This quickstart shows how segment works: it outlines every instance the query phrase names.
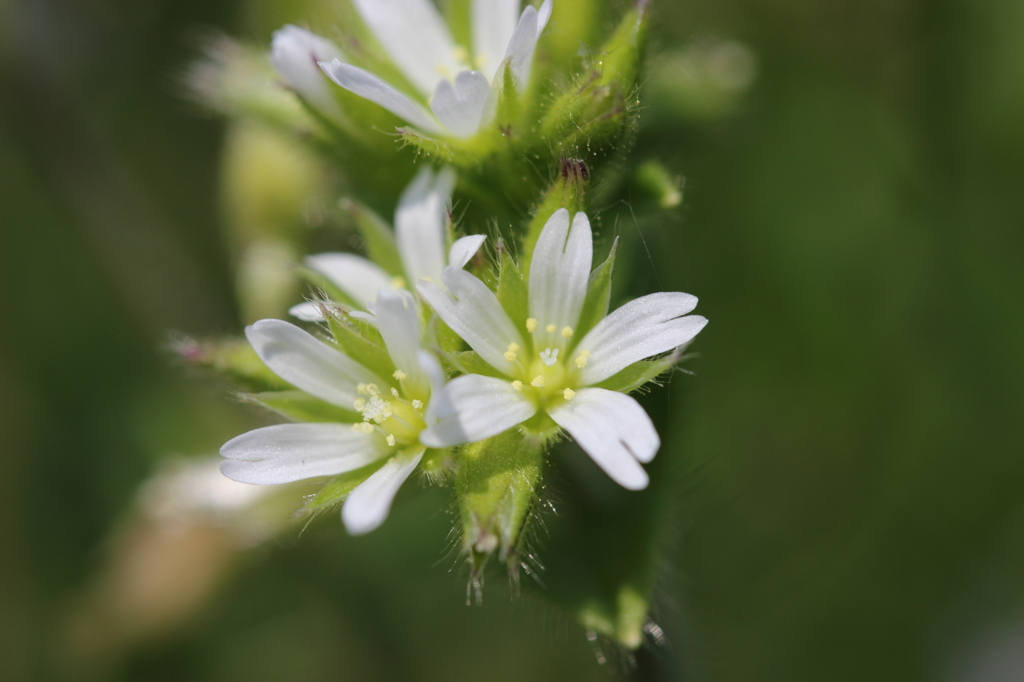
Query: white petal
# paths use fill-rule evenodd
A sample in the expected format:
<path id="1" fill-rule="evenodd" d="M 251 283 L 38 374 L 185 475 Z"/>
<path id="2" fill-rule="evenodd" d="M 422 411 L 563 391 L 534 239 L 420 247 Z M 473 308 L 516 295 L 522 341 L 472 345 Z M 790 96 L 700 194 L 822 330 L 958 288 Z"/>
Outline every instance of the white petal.
<path id="1" fill-rule="evenodd" d="M 401 370 L 407 375 L 403 382 L 413 398 L 428 400 L 430 393 L 429 377 L 422 370 L 419 357 L 420 341 L 418 315 L 413 295 L 406 291 L 389 291 L 385 290 L 380 292 L 378 299 L 371 309 L 376 319 L 376 323 L 396 368 Z"/>
<path id="2" fill-rule="evenodd" d="M 445 372 L 437 358 L 432 354 L 425 350 L 420 350 L 418 356 L 421 369 L 427 376 L 431 386 L 431 395 L 437 394 L 443 387 L 447 379 Z"/>
<path id="3" fill-rule="evenodd" d="M 474 0 L 472 10 L 473 49 L 477 67 L 487 76 L 488 80 L 492 80 L 504 56 L 505 51 L 517 24 L 517 15 L 521 0 Z"/>
<path id="4" fill-rule="evenodd" d="M 536 413 L 537 407 L 520 392 L 515 390 L 507 380 L 472 374 L 459 377 L 447 383 L 442 391 L 433 397 L 425 415 L 430 427 L 420 434 L 420 442 L 430 447 L 445 447 L 478 441 L 498 434 L 526 420 Z"/>
<path id="5" fill-rule="evenodd" d="M 454 82 L 444 79 L 439 82 L 430 103 L 431 109 L 452 136 L 459 138 L 466 138 L 474 136 L 482 126 L 489 123 L 494 113 L 496 102 L 489 80 L 479 71 L 462 70 L 456 76 Z"/>
<path id="6" fill-rule="evenodd" d="M 529 271 L 529 315 L 538 320 L 538 329 L 534 337 L 537 349 L 564 347 L 565 340 L 559 333 L 566 326 L 573 328 L 577 325 L 586 294 L 592 260 L 592 237 L 589 222 L 585 214 L 579 211 L 569 226 L 569 211 L 560 208 L 548 220 L 537 241 Z M 556 330 L 552 333 L 546 332 L 546 326 L 554 324 Z"/>
<path id="7" fill-rule="evenodd" d="M 348 532 L 353 535 L 361 535 L 376 529 L 386 520 L 393 501 L 400 487 L 415 469 L 422 457 L 424 449 L 413 453 L 398 455 L 392 458 L 352 491 L 342 507 L 341 516 Z"/>
<path id="8" fill-rule="evenodd" d="M 365 22 L 369 26 L 394 62 L 410 81 L 427 96 L 432 93 L 437 83 L 446 73 L 450 76 L 459 70 L 454 43 L 443 19 L 434 4 L 428 0 L 354 0 L 354 4 Z"/>
<path id="9" fill-rule="evenodd" d="M 304 29 L 291 25 L 287 25 L 273 33 L 270 60 L 272 65 L 286 85 L 290 87 L 311 105 L 332 117 L 340 116 L 341 112 L 317 63 L 321 61 L 330 61 L 343 58 L 342 52 L 333 42 Z"/>
<path id="10" fill-rule="evenodd" d="M 446 167 L 436 173 L 429 167 L 424 167 L 402 193 L 395 215 L 395 225 L 396 239 L 406 276 L 411 284 L 424 277 L 438 283 L 445 264 L 445 227 L 447 220 L 447 208 L 456 180 L 455 170 Z"/>
<path id="11" fill-rule="evenodd" d="M 385 108 L 399 117 L 429 133 L 442 134 L 444 130 L 433 114 L 376 76 L 357 67 L 347 64 L 336 59 L 331 62 L 319 62 L 320 68 L 338 85 Z"/>
<path id="12" fill-rule="evenodd" d="M 448 265 L 455 268 L 463 268 L 472 259 L 486 239 L 486 235 L 473 235 L 459 238 L 452 246 L 449 252 L 448 259 Z"/>
<path id="13" fill-rule="evenodd" d="M 553 420 L 568 432 L 588 455 L 615 481 L 627 489 L 637 490 L 646 488 L 649 478 L 638 462 L 650 462 L 660 446 L 660 440 L 648 415 L 634 399 L 624 394 L 597 388 L 579 389 L 572 399 L 548 411 Z"/>
<path id="14" fill-rule="evenodd" d="M 642 297 L 623 305 L 598 323 L 576 346 L 577 350 L 591 352 L 586 365 L 580 374 L 580 382 L 585 385 L 598 383 L 637 361 L 672 350 L 690 342 L 708 322 L 703 316 L 686 315 L 696 307 L 697 298 L 689 294 L 678 292 L 661 292 Z"/>
<path id="15" fill-rule="evenodd" d="M 379 379 L 371 372 L 347 356 L 292 324 L 281 320 L 268 319 L 261 320 L 246 328 L 246 336 L 259 357 L 278 376 L 307 393 L 338 406 L 351 410 L 353 401 L 358 397 L 357 388 L 358 383 L 380 383 Z"/>
<path id="16" fill-rule="evenodd" d="M 325 320 L 319 304 L 311 301 L 309 301 L 295 305 L 289 309 L 289 314 L 303 321 L 310 322 L 321 322 Z"/>
<path id="17" fill-rule="evenodd" d="M 509 41 L 503 62 L 511 65 L 512 75 L 520 92 L 525 91 L 529 83 L 536 46 L 540 36 L 551 14 L 552 8 L 551 0 L 545 0 L 539 13 L 531 6 L 525 8 L 513 34 Z M 500 78 L 500 71 L 496 76 Z"/>
<path id="18" fill-rule="evenodd" d="M 377 298 L 378 292 L 382 289 L 393 289 L 394 278 L 368 259 L 353 254 L 343 253 L 323 253 L 307 257 L 304 264 L 323 275 L 359 305 L 366 306 Z"/>
<path id="19" fill-rule="evenodd" d="M 523 339 L 502 307 L 495 295 L 482 281 L 461 269 L 447 267 L 442 278 L 448 293 L 431 282 L 420 281 L 417 286 L 418 291 L 444 322 L 486 361 L 500 371 L 509 372 L 514 366 L 503 357 L 511 342 L 523 347 Z"/>
<path id="20" fill-rule="evenodd" d="M 379 435 L 353 431 L 349 424 L 281 424 L 257 429 L 241 435 L 227 442 L 221 449 L 220 454 L 229 461 L 221 462 L 221 472 L 230 479 L 244 483 L 257 484 L 280 484 L 314 477 L 334 475 L 354 470 L 378 460 L 384 453 L 384 443 Z"/>

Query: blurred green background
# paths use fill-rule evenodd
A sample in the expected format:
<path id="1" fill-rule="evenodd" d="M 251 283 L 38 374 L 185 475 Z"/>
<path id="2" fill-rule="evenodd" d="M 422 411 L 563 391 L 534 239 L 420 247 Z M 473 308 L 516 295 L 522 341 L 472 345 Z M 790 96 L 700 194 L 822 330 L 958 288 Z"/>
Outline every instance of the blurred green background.
<path id="1" fill-rule="evenodd" d="M 238 554 L 211 530 L 155 545 L 141 575 L 107 570 L 123 548 L 147 546 L 134 511 L 138 487 L 168 455 L 200 456 L 259 420 L 229 397 L 227 386 L 198 379 L 165 351 L 172 331 L 202 336 L 236 333 L 240 327 L 220 186 L 225 123 L 184 99 L 180 76 L 198 55 L 199 38 L 216 29 L 262 44 L 285 21 L 300 22 L 317 8 L 268 0 L 1 0 L 0 22 L 0 680 L 605 680 L 914 680 L 1000 682 L 1024 679 L 1024 224 L 1024 3 L 1001 0 L 663 0 L 655 3 L 652 61 L 635 152 L 686 178 L 684 206 L 655 220 L 630 221 L 633 187 L 603 211 L 603 238 L 618 234 L 633 244 L 628 291 L 682 290 L 694 293 L 711 324 L 693 347 L 701 355 L 650 400 L 665 440 L 653 474 L 673 478 L 671 521 L 656 594 L 656 618 L 669 642 L 640 650 L 634 666 L 606 646 L 592 647 L 575 621 L 528 591 L 515 600 L 501 584 L 490 584 L 483 607 L 465 607 L 465 577 L 449 541 L 450 499 L 436 487 L 404 491 L 384 529 L 355 540 L 331 517 L 290 529 L 260 548 Z M 557 584 L 559 527 L 588 512 L 614 526 L 613 514 L 556 498 L 559 513 L 537 546 Z M 619 552 L 612 532 L 591 542 L 608 553 Z M 121 594 L 128 607 L 110 607 L 110 594 Z"/>

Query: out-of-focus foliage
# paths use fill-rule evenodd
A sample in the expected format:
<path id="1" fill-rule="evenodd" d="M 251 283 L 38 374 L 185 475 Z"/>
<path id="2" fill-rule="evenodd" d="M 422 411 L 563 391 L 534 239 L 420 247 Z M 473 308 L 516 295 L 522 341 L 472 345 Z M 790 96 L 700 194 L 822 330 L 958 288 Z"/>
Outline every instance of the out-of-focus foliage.
<path id="1" fill-rule="evenodd" d="M 589 200 L 602 257 L 617 235 L 615 302 L 656 289 L 694 291 L 711 321 L 684 381 L 672 380 L 645 402 L 665 440 L 643 495 L 618 490 L 572 445 L 559 446 L 545 493 L 553 506 L 528 540 L 543 560 L 542 589 L 571 611 L 583 609 L 597 621 L 652 583 L 668 646 L 641 648 L 630 674 L 638 679 L 781 680 L 1016 680 L 1012 653 L 1024 646 L 1024 463 L 1019 415 L 1024 407 L 1024 192 L 1024 6 L 993 0 L 653 2 L 651 65 L 635 130 L 637 159 L 659 163 L 631 177 L 606 175 Z M 351 221 L 324 198 L 350 181 L 245 207 L 218 189 L 239 137 L 183 99 L 179 83 L 207 26 L 263 44 L 280 24 L 337 16 L 323 5 L 252 0 L 153 2 L 12 0 L 0 5 L 0 584 L 0 679 L 387 680 L 608 680 L 596 660 L 614 649 L 592 649 L 570 618 L 524 591 L 512 604 L 501 586 L 488 584 L 483 607 L 466 608 L 464 564 L 437 551 L 451 526 L 445 494 L 434 488 L 403 490 L 385 532 L 350 539 L 334 519 L 317 521 L 210 569 L 207 601 L 158 625 L 140 620 L 95 626 L 109 641 L 83 645 L 81 615 L 107 584 L 168 591 L 156 573 L 116 573 L 121 550 L 138 545 L 216 561 L 224 544 L 200 522 L 174 544 L 138 544 L 137 490 L 169 453 L 200 457 L 259 421 L 247 407 L 225 399 L 228 387 L 194 382 L 166 349 L 170 330 L 206 337 L 236 332 L 242 315 L 232 293 L 247 261 L 223 236 L 225 224 L 318 248 L 358 246 Z M 578 21 L 550 27 L 578 39 L 579 50 L 551 57 L 582 66 L 627 4 L 560 0 L 586 10 Z M 281 200 L 306 207 L 301 224 L 257 225 Z M 654 569 L 636 573 L 633 556 L 653 540 L 668 551 Z M 663 210 L 664 191 L 686 177 L 682 207 Z M 666 513 L 668 526 L 639 523 Z M 383 216 L 394 208 L 366 199 Z"/>

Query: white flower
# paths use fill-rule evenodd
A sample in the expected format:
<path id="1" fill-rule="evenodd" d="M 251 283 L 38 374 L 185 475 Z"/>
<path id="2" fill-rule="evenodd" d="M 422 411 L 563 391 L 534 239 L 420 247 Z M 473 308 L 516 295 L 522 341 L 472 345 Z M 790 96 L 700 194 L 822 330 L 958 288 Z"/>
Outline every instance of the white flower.
<path id="1" fill-rule="evenodd" d="M 420 171 L 401 196 L 394 218 L 397 248 L 404 271 L 404 277 L 394 277 L 368 259 L 350 253 L 325 253 L 306 257 L 307 266 L 323 275 L 353 301 L 363 306 L 371 304 L 377 297 L 379 291 L 405 288 L 407 283 L 424 279 L 440 283 L 445 266 L 461 268 L 467 264 L 485 240 L 484 235 L 471 235 L 457 240 L 446 253 L 446 236 L 447 208 L 456 178 L 452 168 L 445 168 L 435 174 L 429 166 Z M 307 302 L 293 307 L 290 313 L 308 322 L 323 320 L 318 303 Z"/>
<path id="2" fill-rule="evenodd" d="M 478 441 L 503 432 L 542 411 L 566 431 L 614 481 L 629 489 L 643 489 L 649 480 L 641 464 L 651 461 L 661 445 L 649 416 L 631 396 L 595 386 L 632 364 L 689 343 L 708 321 L 701 316 L 687 315 L 696 307 L 697 297 L 683 293 L 656 293 L 631 301 L 609 314 L 578 340 L 575 331 L 584 305 L 592 263 L 591 229 L 585 213 L 577 213 L 571 223 L 568 210 L 561 209 L 552 215 L 539 237 L 529 272 L 528 317 L 522 329 L 516 327 L 494 294 L 481 280 L 461 270 L 447 267 L 442 278 L 448 292 L 429 282 L 419 284 L 419 291 L 444 322 L 506 379 L 469 374 L 450 381 L 433 401 L 429 417 L 436 421 L 421 437 L 422 442 L 434 447 Z"/>
<path id="3" fill-rule="evenodd" d="M 320 61 L 329 62 L 336 59 L 343 59 L 343 53 L 333 42 L 304 29 L 291 25 L 287 25 L 274 32 L 272 39 L 270 62 L 285 84 L 321 113 L 336 120 L 342 117 L 341 109 L 330 90 L 330 85 L 318 65 Z"/>
<path id="4" fill-rule="evenodd" d="M 281 378 L 316 398 L 346 409 L 362 412 L 363 421 L 352 423 L 287 423 L 257 429 L 232 439 L 221 448 L 223 474 L 236 481 L 253 484 L 277 484 L 346 473 L 383 461 L 382 465 L 351 492 L 342 508 L 342 519 L 350 534 L 364 534 L 376 528 L 385 520 L 398 489 L 418 465 L 427 447 L 418 438 L 427 424 L 424 415 L 432 395 L 443 385 L 444 373 L 434 357 L 420 348 L 418 319 L 414 297 L 406 291 L 382 291 L 371 310 L 396 370 L 391 377 L 380 377 L 345 354 L 286 321 L 267 319 L 246 327 L 246 337 L 263 362 Z"/>
<path id="5" fill-rule="evenodd" d="M 505 64 L 509 65 L 518 89 L 523 92 L 528 85 L 536 44 L 551 15 L 552 0 L 544 0 L 540 10 L 528 5 L 515 21 L 520 0 L 472 0 L 472 46 L 456 45 L 440 13 L 430 0 L 354 0 L 355 7 L 406 79 L 419 93 L 411 96 L 369 72 L 347 63 L 341 58 L 320 61 L 324 72 L 340 86 L 383 107 L 427 133 L 449 135 L 456 138 L 470 138 L 491 121 L 495 110 L 495 89 L 500 86 Z M 429 102 L 429 110 L 422 103 Z"/>

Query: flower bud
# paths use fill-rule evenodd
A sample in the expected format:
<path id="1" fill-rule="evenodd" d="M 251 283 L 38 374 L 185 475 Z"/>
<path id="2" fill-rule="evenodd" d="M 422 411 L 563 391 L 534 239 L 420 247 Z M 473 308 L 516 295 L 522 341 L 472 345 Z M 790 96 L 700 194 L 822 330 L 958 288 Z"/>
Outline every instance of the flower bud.
<path id="1" fill-rule="evenodd" d="M 555 102 L 542 121 L 542 134 L 555 151 L 564 155 L 595 156 L 612 149 L 637 108 L 636 94 L 639 72 L 639 66 L 647 23 L 647 1 L 641 0 L 629 11 L 589 66 Z"/>
<path id="2" fill-rule="evenodd" d="M 559 162 L 559 174 L 543 195 L 541 202 L 534 213 L 523 240 L 522 251 L 524 255 L 523 272 L 528 272 L 528 265 L 539 236 L 551 216 L 559 209 L 566 208 L 572 214 L 586 210 L 586 196 L 590 180 L 590 172 L 586 163 L 578 159 L 561 158 Z"/>

